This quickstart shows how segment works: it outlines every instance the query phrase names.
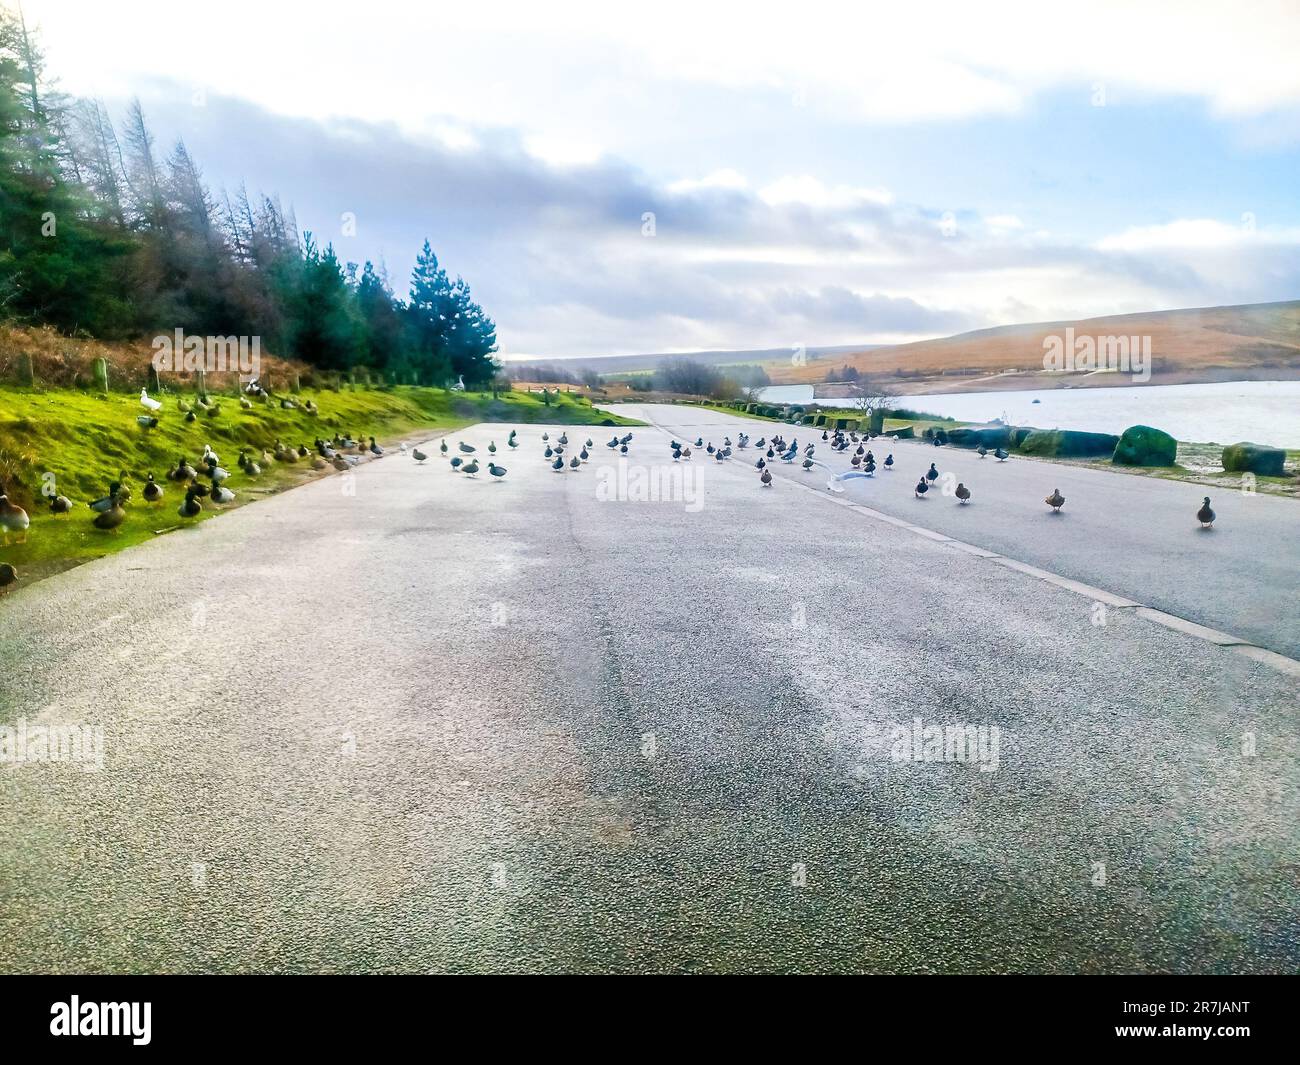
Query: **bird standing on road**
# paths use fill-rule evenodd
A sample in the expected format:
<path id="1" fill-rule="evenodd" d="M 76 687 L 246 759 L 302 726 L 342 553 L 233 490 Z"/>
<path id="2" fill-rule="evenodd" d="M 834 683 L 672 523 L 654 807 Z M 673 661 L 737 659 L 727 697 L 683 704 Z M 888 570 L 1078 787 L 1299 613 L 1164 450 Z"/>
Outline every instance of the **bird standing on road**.
<path id="1" fill-rule="evenodd" d="M 1209 496 L 1203 497 L 1203 504 L 1196 514 L 1197 518 L 1200 523 L 1202 528 L 1211 528 L 1216 518 L 1215 512 L 1210 505 L 1211 501 Z"/>
<path id="2" fill-rule="evenodd" d="M 987 448 L 982 445 L 977 449 L 978 458 L 982 459 L 985 458 L 987 454 Z"/>
<path id="3" fill-rule="evenodd" d="M 922 498 L 929 489 L 929 487 L 924 476 L 922 476 L 915 487 L 914 491 L 916 498 Z"/>
<path id="4" fill-rule="evenodd" d="M 931 463 L 929 470 L 926 472 L 925 476 L 928 482 L 932 483 L 938 478 L 939 474 L 934 463 Z"/>
<path id="5" fill-rule="evenodd" d="M 894 463 L 894 459 L 892 453 L 889 453 L 885 459 L 884 466 L 886 470 L 892 470 Z"/>
<path id="6" fill-rule="evenodd" d="M 444 459 L 447 457 L 449 449 L 445 439 L 440 442 L 440 453 Z"/>
<path id="7" fill-rule="evenodd" d="M 760 479 L 763 487 L 770 487 L 773 480 L 773 476 L 770 469 L 764 468 L 761 474 Z"/>
<path id="8" fill-rule="evenodd" d="M 1053 513 L 1059 513 L 1065 501 L 1065 497 L 1059 492 L 1059 489 L 1054 489 L 1052 494 L 1045 498 L 1045 503 L 1052 508 Z"/>
<path id="9" fill-rule="evenodd" d="M 971 494 L 964 484 L 959 482 L 955 491 L 956 498 L 959 500 L 959 504 L 964 505 L 970 500 Z"/>
<path id="10" fill-rule="evenodd" d="M 478 473 L 480 469 L 477 458 L 471 460 L 462 467 L 462 472 L 468 476 L 473 477 Z"/>
<path id="11" fill-rule="evenodd" d="M 489 462 L 488 471 L 491 476 L 498 479 L 503 478 L 507 472 L 506 468 L 499 466 L 492 462 Z"/>
<path id="12" fill-rule="evenodd" d="M 417 448 L 412 448 L 412 457 L 417 464 L 421 464 L 427 460 L 428 456 Z"/>
<path id="13" fill-rule="evenodd" d="M 1008 459 L 1008 454 L 1002 447 L 998 447 L 994 453 L 996 459 L 1000 462 L 1004 462 Z"/>
<path id="14" fill-rule="evenodd" d="M 474 446 L 467 444 L 462 441 L 458 443 L 458 447 L 461 453 L 466 454 L 472 454 L 477 450 Z"/>

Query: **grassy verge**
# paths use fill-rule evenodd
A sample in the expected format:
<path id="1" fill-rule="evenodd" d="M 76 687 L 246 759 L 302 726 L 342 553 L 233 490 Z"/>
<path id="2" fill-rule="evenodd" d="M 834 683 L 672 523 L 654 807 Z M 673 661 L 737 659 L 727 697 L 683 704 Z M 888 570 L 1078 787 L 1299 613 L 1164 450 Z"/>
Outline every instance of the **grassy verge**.
<path id="1" fill-rule="evenodd" d="M 262 462 L 262 451 L 274 451 L 277 440 L 294 447 L 339 434 L 360 439 L 375 436 L 381 445 L 393 446 L 402 439 L 422 438 L 483 421 L 562 424 L 638 424 L 593 408 L 587 400 L 562 395 L 545 404 L 537 395 L 512 392 L 495 399 L 489 395 L 399 386 L 390 390 L 305 391 L 294 398 L 299 408 L 286 411 L 275 401 L 244 410 L 235 395 L 213 396 L 221 409 L 187 424 L 174 395 L 165 396 L 157 428 L 144 429 L 136 418 L 146 413 L 136 395 L 98 394 L 72 390 L 29 391 L 0 389 L 0 477 L 12 501 L 28 510 L 32 523 L 25 543 L 0 544 L 0 561 L 17 567 L 22 584 L 122 549 L 187 524 L 209 519 L 224 511 L 334 471 L 312 471 L 309 459 L 292 463 Z M 220 509 L 205 501 L 205 512 L 196 519 L 182 519 L 176 514 L 184 492 L 164 477 L 180 455 L 196 466 L 206 443 L 219 454 L 237 500 Z M 125 523 L 112 533 L 94 529 L 86 502 L 103 496 L 123 471 L 133 491 Z M 74 502 L 71 514 L 51 514 L 41 492 L 46 482 Z M 164 501 L 152 506 L 143 501 L 142 487 L 150 472 L 166 488 Z M 240 448 L 249 448 L 265 471 L 251 479 L 237 465 Z M 314 416 L 301 407 L 308 398 L 320 409 Z"/>

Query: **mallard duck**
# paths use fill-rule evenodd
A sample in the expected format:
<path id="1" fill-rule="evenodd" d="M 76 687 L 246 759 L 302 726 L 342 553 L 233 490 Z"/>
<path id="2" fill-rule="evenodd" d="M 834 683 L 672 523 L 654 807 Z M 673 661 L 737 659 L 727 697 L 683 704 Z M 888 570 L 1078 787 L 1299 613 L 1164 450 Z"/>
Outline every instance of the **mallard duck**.
<path id="1" fill-rule="evenodd" d="M 583 463 L 589 461 L 589 454 L 588 450 L 585 445 L 581 450 L 579 456 L 579 457 Z"/>
<path id="2" fill-rule="evenodd" d="M 924 476 L 922 476 L 915 487 L 914 493 L 917 498 L 922 498 L 930 488 Z"/>
<path id="3" fill-rule="evenodd" d="M 147 430 L 157 428 L 159 423 L 159 419 L 155 417 L 147 415 L 139 415 L 137 418 L 137 424 L 142 428 Z"/>
<path id="4" fill-rule="evenodd" d="M 931 463 L 929 470 L 926 472 L 925 476 L 928 482 L 932 483 L 938 478 L 939 474 L 934 463 Z"/>
<path id="5" fill-rule="evenodd" d="M 472 445 L 467 444 L 462 441 L 458 443 L 458 448 L 461 453 L 466 454 L 475 454 L 476 448 Z"/>
<path id="6" fill-rule="evenodd" d="M 479 472 L 480 468 L 477 458 L 473 458 L 462 466 L 461 472 L 470 477 L 474 477 Z"/>
<path id="7" fill-rule="evenodd" d="M 1211 501 L 1209 496 L 1203 497 L 1203 504 L 1198 511 L 1196 516 L 1198 520 L 1203 528 L 1211 528 L 1216 518 L 1215 512 L 1210 505 Z"/>
<path id="8" fill-rule="evenodd" d="M 578 470 L 581 464 L 580 460 L 577 456 L 573 456 L 569 461 L 569 465 L 572 470 Z"/>
<path id="9" fill-rule="evenodd" d="M 860 455 L 854 454 L 851 458 L 850 462 L 852 467 L 856 469 L 861 465 L 862 459 Z"/>
<path id="10" fill-rule="evenodd" d="M 693 452 L 689 446 L 682 449 L 682 457 L 684 461 L 689 461 Z"/>
<path id="11" fill-rule="evenodd" d="M 169 480 L 177 482 L 188 481 L 192 479 L 196 476 L 196 471 L 190 467 L 183 456 L 178 458 L 175 466 L 167 472 L 166 476 Z"/>
<path id="12" fill-rule="evenodd" d="M 321 456 L 317 455 L 312 458 L 312 469 L 318 471 L 322 471 L 329 468 L 329 463 Z"/>
<path id="13" fill-rule="evenodd" d="M 450 459 L 450 468 L 453 473 L 459 472 L 464 460 L 457 456 Z"/>
<path id="14" fill-rule="evenodd" d="M 191 492 L 196 496 L 202 498 L 210 495 L 210 491 L 209 486 L 200 481 L 196 478 L 187 488 L 187 492 Z"/>
<path id="15" fill-rule="evenodd" d="M 961 505 L 965 505 L 971 497 L 970 491 L 966 488 L 964 484 L 959 482 L 955 491 L 955 495 Z"/>
<path id="16" fill-rule="evenodd" d="M 110 504 L 107 508 L 97 513 L 93 521 L 94 527 L 101 530 L 115 530 L 126 520 L 126 512 L 122 505 L 119 486 L 115 484 L 108 497 Z"/>
<path id="17" fill-rule="evenodd" d="M 19 574 L 15 567 L 8 563 L 0 564 L 0 589 L 9 587 L 15 584 L 18 580 Z"/>
<path id="18" fill-rule="evenodd" d="M 876 468 L 876 464 L 872 458 L 869 456 L 862 466 L 868 476 L 873 476 Z"/>
<path id="19" fill-rule="evenodd" d="M 72 501 L 67 497 L 59 494 L 55 494 L 48 497 L 49 506 L 52 514 L 65 514 L 70 512 L 72 508 Z"/>
<path id="20" fill-rule="evenodd" d="M 894 459 L 892 453 L 889 453 L 884 462 L 884 466 L 886 470 L 892 470 L 894 463 Z"/>
<path id="21" fill-rule="evenodd" d="M 202 504 L 193 484 L 187 491 L 184 499 L 178 510 L 179 517 L 187 518 L 193 518 L 202 512 Z"/>
<path id="22" fill-rule="evenodd" d="M 773 476 L 770 469 L 764 468 L 761 473 L 760 480 L 763 487 L 770 487 L 773 480 Z"/>
<path id="23" fill-rule="evenodd" d="M 1001 462 L 1007 461 L 1008 454 L 1002 447 L 998 447 L 994 452 L 996 459 Z"/>
<path id="24" fill-rule="evenodd" d="M 515 437 L 512 432 L 512 435 L 508 438 L 507 442 L 507 446 L 512 449 L 516 449 L 519 445 Z"/>
<path id="25" fill-rule="evenodd" d="M 235 493 L 223 485 L 218 484 L 213 486 L 211 496 L 214 503 L 222 505 L 228 504 L 234 501 L 236 497 Z"/>
<path id="26" fill-rule="evenodd" d="M 418 448 L 412 448 L 412 457 L 418 464 L 422 464 L 427 460 L 428 456 Z"/>
<path id="27" fill-rule="evenodd" d="M 344 456 L 336 454 L 332 461 L 333 468 L 337 471 L 342 472 L 349 470 L 352 467 Z"/>
<path id="28" fill-rule="evenodd" d="M 802 467 L 805 472 L 811 470 L 814 465 L 814 460 L 807 456 L 802 463 Z"/>
<path id="29" fill-rule="evenodd" d="M 25 542 L 30 523 L 29 516 L 23 508 L 11 502 L 8 497 L 4 486 L 0 483 L 0 530 L 7 545 L 10 532 L 19 534 L 19 542 Z"/>
<path id="30" fill-rule="evenodd" d="M 488 471 L 491 476 L 498 479 L 503 478 L 507 474 L 507 469 L 489 461 L 488 467 Z"/>
<path id="31" fill-rule="evenodd" d="M 242 410 L 252 410 L 253 406 L 252 402 L 244 396 L 240 396 L 239 403 Z"/>
<path id="32" fill-rule="evenodd" d="M 1054 489 L 1052 493 L 1045 498 L 1045 503 L 1052 508 L 1053 513 L 1059 513 L 1065 501 L 1065 497 L 1060 494 L 1059 489 Z"/>
<path id="33" fill-rule="evenodd" d="M 548 460 L 554 457 L 555 451 L 548 445 L 545 449 L 544 454 L 544 458 Z"/>
<path id="34" fill-rule="evenodd" d="M 980 459 L 985 458 L 988 452 L 986 447 L 980 445 L 977 449 L 977 454 Z"/>
<path id="35" fill-rule="evenodd" d="M 446 458 L 449 451 L 448 446 L 444 438 L 440 443 L 439 450 L 442 457 Z"/>
<path id="36" fill-rule="evenodd" d="M 556 472 L 563 472 L 565 468 L 563 457 L 556 457 L 554 461 L 551 465 L 551 468 Z"/>
<path id="37" fill-rule="evenodd" d="M 88 505 L 91 510 L 97 513 L 105 513 L 111 510 L 122 494 L 122 484 L 121 479 L 110 483 L 108 495 L 92 501 Z M 125 472 L 119 476 L 125 479 Z"/>
<path id="38" fill-rule="evenodd" d="M 187 424 L 191 424 L 197 421 L 197 417 L 194 411 L 192 410 L 186 413 L 184 420 Z"/>
<path id="39" fill-rule="evenodd" d="M 369 437 L 369 452 L 374 455 L 381 456 L 384 454 L 384 449 L 378 445 L 374 436 Z"/>
<path id="40" fill-rule="evenodd" d="M 164 496 L 163 488 L 156 482 L 153 474 L 149 472 L 142 494 L 145 501 L 152 504 L 161 502 Z"/>
<path id="41" fill-rule="evenodd" d="M 211 463 L 220 464 L 220 456 L 213 450 L 209 444 L 205 444 L 201 461 L 204 465 Z"/>
<path id="42" fill-rule="evenodd" d="M 229 472 L 217 464 L 215 457 L 208 460 L 207 464 L 206 475 L 215 483 L 220 483 L 229 478 Z"/>

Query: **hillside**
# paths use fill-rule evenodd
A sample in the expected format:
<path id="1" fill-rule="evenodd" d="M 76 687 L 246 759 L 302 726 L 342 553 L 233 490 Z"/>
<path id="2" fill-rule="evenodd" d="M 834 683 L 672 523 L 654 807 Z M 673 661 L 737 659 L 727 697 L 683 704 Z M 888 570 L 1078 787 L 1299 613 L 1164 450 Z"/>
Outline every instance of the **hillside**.
<path id="1" fill-rule="evenodd" d="M 764 364 L 774 383 L 813 383 L 821 381 L 832 366 L 847 365 L 888 382 L 892 390 L 902 394 L 1066 387 L 1100 387 L 1143 383 L 1115 373 L 1051 373 L 1043 370 L 1044 338 L 1073 328 L 1076 336 L 1150 336 L 1153 366 L 1149 384 L 1168 384 L 1226 380 L 1294 379 L 1300 376 L 1300 300 L 1277 303 L 1136 313 L 1079 320 L 1016 325 L 976 331 L 943 338 L 862 350 L 829 360 L 818 360 L 799 367 L 783 359 Z"/>

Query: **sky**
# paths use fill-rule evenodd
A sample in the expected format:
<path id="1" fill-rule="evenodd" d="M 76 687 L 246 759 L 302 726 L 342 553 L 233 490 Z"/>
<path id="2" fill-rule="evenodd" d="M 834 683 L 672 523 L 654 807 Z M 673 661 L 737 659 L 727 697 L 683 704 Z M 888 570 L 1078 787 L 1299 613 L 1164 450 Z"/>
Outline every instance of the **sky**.
<path id="1" fill-rule="evenodd" d="M 102 99 L 116 118 L 138 96 L 161 144 L 183 138 L 212 186 L 277 193 L 300 223 L 347 261 L 383 263 L 400 294 L 424 239 L 495 320 L 504 357 L 534 357 L 895 342 L 1018 322 L 1300 298 L 1300 0 L 932 3 L 714 2 L 421 4 L 383 0 L 317 3 L 24 0 L 61 90 Z"/>

